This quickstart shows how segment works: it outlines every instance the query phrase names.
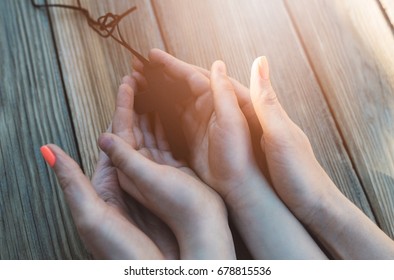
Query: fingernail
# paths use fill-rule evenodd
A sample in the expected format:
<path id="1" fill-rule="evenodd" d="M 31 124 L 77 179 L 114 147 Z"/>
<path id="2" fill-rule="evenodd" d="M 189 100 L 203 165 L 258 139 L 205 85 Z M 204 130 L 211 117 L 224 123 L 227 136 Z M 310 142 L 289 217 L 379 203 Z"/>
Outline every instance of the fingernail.
<path id="1" fill-rule="evenodd" d="M 223 73 L 221 74 L 225 74 L 226 72 L 226 66 L 224 62 L 222 61 L 217 61 L 217 68 L 218 72 Z"/>
<path id="2" fill-rule="evenodd" d="M 129 95 L 132 93 L 132 89 L 131 86 L 127 83 L 122 83 L 119 87 L 119 92 L 125 93 Z"/>
<path id="3" fill-rule="evenodd" d="M 104 151 L 107 151 L 109 149 L 113 142 L 113 140 L 108 134 L 104 133 L 102 134 L 101 134 L 98 140 L 99 147 Z"/>
<path id="4" fill-rule="evenodd" d="M 121 79 L 120 83 L 123 84 L 127 84 L 129 80 L 129 76 L 125 76 Z"/>
<path id="5" fill-rule="evenodd" d="M 259 60 L 259 73 L 261 78 L 265 80 L 269 80 L 269 68 L 267 60 L 265 56 L 261 56 Z"/>
<path id="6" fill-rule="evenodd" d="M 54 154 L 48 147 L 44 145 L 40 149 L 42 155 L 45 160 L 49 165 L 51 167 L 55 166 L 56 158 Z"/>

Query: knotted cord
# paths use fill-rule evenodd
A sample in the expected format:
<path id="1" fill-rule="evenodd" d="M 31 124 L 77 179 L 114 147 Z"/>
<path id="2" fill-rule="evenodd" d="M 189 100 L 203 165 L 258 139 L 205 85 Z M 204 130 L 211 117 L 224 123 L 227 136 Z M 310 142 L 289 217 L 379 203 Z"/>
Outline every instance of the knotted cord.
<path id="1" fill-rule="evenodd" d="M 68 5 L 64 4 L 38 4 L 33 0 L 31 0 L 32 5 L 37 8 L 61 8 L 75 10 L 81 13 L 86 19 L 90 27 L 103 38 L 107 38 L 110 37 L 120 44 L 128 50 L 134 55 L 145 65 L 149 64 L 149 61 L 145 58 L 128 44 L 124 39 L 120 31 L 119 24 L 121 20 L 137 9 L 135 6 L 127 10 L 123 13 L 119 15 L 111 13 L 110 12 L 100 17 L 96 20 L 91 17 L 89 11 L 81 6 L 80 0 L 77 0 L 77 6 Z M 117 36 L 114 35 L 116 30 Z"/>

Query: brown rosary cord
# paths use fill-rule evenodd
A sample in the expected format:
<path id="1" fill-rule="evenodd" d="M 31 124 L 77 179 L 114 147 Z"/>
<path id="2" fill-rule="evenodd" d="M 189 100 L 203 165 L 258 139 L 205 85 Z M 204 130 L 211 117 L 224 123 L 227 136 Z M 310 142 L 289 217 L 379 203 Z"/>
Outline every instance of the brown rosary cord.
<path id="1" fill-rule="evenodd" d="M 37 8 L 60 8 L 76 10 L 77 11 L 84 15 L 87 20 L 89 26 L 97 33 L 102 37 L 106 38 L 110 37 L 127 49 L 141 61 L 144 65 L 148 65 L 150 62 L 134 49 L 126 42 L 122 36 L 119 28 L 119 24 L 122 19 L 137 9 L 135 6 L 129 9 L 120 15 L 117 15 L 110 12 L 102 16 L 95 20 L 91 17 L 88 10 L 82 7 L 79 0 L 77 2 L 78 6 L 67 5 L 63 4 L 36 4 L 34 0 L 31 0 L 32 5 Z M 118 37 L 114 35 L 115 30 L 117 31 Z"/>

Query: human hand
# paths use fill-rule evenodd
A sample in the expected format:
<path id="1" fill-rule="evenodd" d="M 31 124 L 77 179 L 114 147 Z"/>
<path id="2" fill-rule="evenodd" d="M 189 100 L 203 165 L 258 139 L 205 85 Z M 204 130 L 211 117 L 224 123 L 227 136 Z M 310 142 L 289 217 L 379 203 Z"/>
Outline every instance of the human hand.
<path id="1" fill-rule="evenodd" d="M 182 258 L 234 258 L 232 238 L 227 223 L 227 214 L 223 201 L 213 190 L 201 182 L 191 169 L 183 162 L 174 159 L 170 151 L 158 118 L 151 122 L 147 115 L 140 117 L 132 112 L 135 88 L 135 84 L 131 79 L 126 77 L 118 95 L 117 106 L 113 122 L 113 129 L 115 133 L 122 131 L 119 135 L 129 143 L 126 143 L 113 135 L 103 135 L 99 142 L 102 149 L 109 154 L 112 161 L 118 168 L 120 183 L 123 189 L 156 214 L 169 225 L 174 232 L 179 243 Z M 133 166 L 133 169 L 126 169 L 127 166 Z M 215 232 L 215 236 L 206 231 Z"/>
<path id="2" fill-rule="evenodd" d="M 76 162 L 58 147 L 52 144 L 49 144 L 40 148 L 45 159 L 55 172 L 64 193 L 67 202 L 70 208 L 73 219 L 82 240 L 88 251 L 97 259 L 162 259 L 163 255 L 158 248 L 133 222 L 126 214 L 124 203 L 116 196 L 118 194 L 105 196 L 106 200 L 99 196 L 92 184 L 79 167 Z M 108 175 L 108 181 L 103 184 L 101 189 L 104 190 L 104 185 L 111 186 L 116 184 L 115 179 Z"/>
<path id="3" fill-rule="evenodd" d="M 266 155 L 269 170 L 273 184 L 277 193 L 289 208 L 310 230 L 325 246 L 334 257 L 348 259 L 380 259 L 385 258 L 392 259 L 394 255 L 394 242 L 387 236 L 341 193 L 318 162 L 315 157 L 309 140 L 302 130 L 290 119 L 280 104 L 270 82 L 268 62 L 264 56 L 255 60 L 252 67 L 250 91 L 252 102 L 263 131 L 261 146 Z"/>
<path id="4" fill-rule="evenodd" d="M 209 107 L 212 113 L 212 105 L 208 106 L 202 102 L 208 103 L 213 101 L 207 98 L 211 89 L 210 86 L 210 80 L 211 72 L 196 66 L 188 64 L 182 61 L 178 60 L 162 51 L 155 49 L 150 52 L 149 57 L 152 62 L 165 64 L 165 70 L 168 76 L 173 79 L 182 79 L 186 80 L 190 87 L 193 94 L 193 99 L 196 109 L 197 107 L 204 108 L 207 112 Z M 292 157 L 281 148 L 286 143 L 276 142 L 273 146 L 270 141 L 266 142 L 265 138 L 270 136 L 264 135 L 264 141 L 261 141 L 263 134 L 263 129 L 257 116 L 256 112 L 261 115 L 263 109 L 257 110 L 252 102 L 250 91 L 234 79 L 230 79 L 232 85 L 240 108 L 248 123 L 251 134 L 252 141 L 257 144 L 254 150 L 255 156 L 262 162 L 266 162 L 267 158 L 272 159 L 272 155 L 279 156 L 279 151 L 281 157 L 274 160 L 283 159 L 282 164 L 287 165 L 286 156 Z M 299 191 L 290 190 L 281 181 L 274 185 L 275 189 L 286 203 L 290 203 L 292 211 L 296 211 L 300 208 L 301 210 L 297 212 L 302 217 L 310 214 L 315 205 L 319 205 L 319 197 L 324 196 L 322 193 L 310 193 L 308 195 L 300 189 Z M 305 135 L 289 118 L 281 107 L 284 116 L 282 122 L 287 121 L 289 128 L 285 129 L 276 125 L 276 121 L 271 122 L 273 127 L 282 134 L 276 138 L 284 137 L 283 133 L 293 134 L 296 141 L 287 141 L 291 144 L 299 143 L 298 149 L 300 157 L 304 158 L 305 151 L 309 151 L 309 161 L 313 168 L 318 168 L 320 173 L 325 173 L 317 163 L 312 151 L 309 141 Z M 274 161 L 270 161 L 270 176 L 275 176 L 277 182 L 279 180 L 289 181 L 288 186 L 293 179 L 291 174 L 284 173 L 279 164 L 274 168 Z M 143 66 L 136 60 L 135 67 L 139 72 L 143 74 Z M 293 159 L 293 166 L 297 166 L 299 159 Z M 134 73 L 136 79 L 142 80 L 138 73 Z M 269 158 L 264 152 L 270 153 Z M 265 144 L 272 145 L 266 148 Z M 308 218 L 304 219 L 307 223 Z M 300 213 L 305 211 L 305 214 Z M 254 74 L 256 72 L 254 67 Z M 290 139 L 288 137 L 283 139 Z M 319 188 L 323 190 L 326 188 Z M 314 205 L 309 204 L 314 203 Z"/>
<path id="5" fill-rule="evenodd" d="M 212 67 L 210 79 L 194 68 L 160 51 L 151 51 L 150 60 L 162 64 L 165 72 L 171 79 L 183 79 L 189 85 L 192 95 L 183 105 L 182 118 L 185 124 L 184 129 L 191 151 L 191 160 L 193 168 L 197 171 L 200 176 L 220 193 L 226 202 L 237 227 L 255 258 L 326 258 L 304 229 L 281 202 L 260 172 L 254 159 L 248 125 L 239 107 L 233 86 L 226 74 L 225 67 L 222 62 L 216 62 Z M 143 69 L 137 66 L 141 73 L 133 74 L 137 79 L 142 79 Z"/>
<path id="6" fill-rule="evenodd" d="M 92 184 L 99 197 L 111 207 L 112 207 L 121 215 L 134 224 L 156 244 L 165 259 L 179 259 L 179 247 L 174 235 L 167 225 L 147 209 L 141 205 L 134 199 L 123 191 L 120 187 L 116 169 L 104 152 L 100 151 L 99 158 L 95 171 L 92 178 Z"/>
<path id="7" fill-rule="evenodd" d="M 100 151 L 98 161 L 92 179 L 92 185 L 97 194 L 106 204 L 114 216 L 123 220 L 127 220 L 133 225 L 143 232 L 158 248 L 161 254 L 160 256 L 152 256 L 152 258 L 179 259 L 179 249 L 178 244 L 174 235 L 167 225 L 122 190 L 120 186 L 116 169 L 104 152 Z M 106 242 L 97 241 L 89 236 L 81 236 L 88 248 L 95 258 L 129 258 L 132 256 L 127 252 L 116 254 L 115 248 L 101 248 Z M 115 120 L 115 129 L 118 135 L 127 139 L 134 139 L 127 126 L 117 121 L 122 118 L 122 114 L 126 114 L 122 110 L 118 110 L 120 115 Z M 133 81 L 126 77 L 126 81 L 133 85 Z M 135 248 L 128 248 L 126 244 L 123 248 L 131 251 Z M 107 131 L 112 132 L 112 124 Z M 117 103 L 121 103 L 126 100 L 118 100 Z M 86 232 L 83 228 L 78 231 Z M 115 217 L 110 220 L 117 221 Z M 126 231 L 125 235 L 130 235 Z M 138 137 L 137 142 L 140 141 Z"/>
<path id="8" fill-rule="evenodd" d="M 270 82 L 268 65 L 265 56 L 254 62 L 252 68 L 250 91 L 252 102 L 263 131 L 261 138 L 261 147 L 265 153 L 271 178 L 276 191 L 281 198 L 288 206 L 304 223 L 308 225 L 312 219 L 317 209 L 326 195 L 327 187 L 332 184 L 330 179 L 317 161 L 315 157 L 309 140 L 305 134 L 288 116 L 280 104 Z"/>
<path id="9" fill-rule="evenodd" d="M 213 102 L 208 97 L 211 90 L 210 81 L 211 72 L 207 70 L 194 66 L 178 60 L 162 51 L 154 49 L 149 55 L 150 60 L 156 63 L 164 64 L 166 73 L 173 79 L 182 79 L 186 80 L 190 87 L 193 94 L 193 99 L 190 103 L 197 108 L 203 108 L 200 113 L 209 115 L 209 112 L 213 112 L 212 105 L 208 104 Z M 270 152 L 270 159 L 274 150 L 277 156 L 277 151 L 281 151 L 283 156 L 287 155 L 280 146 L 271 147 L 266 149 L 264 144 L 260 145 L 266 141 L 261 141 L 263 134 L 263 130 L 256 113 L 262 112 L 257 110 L 256 111 L 248 89 L 235 80 L 230 78 L 231 85 L 236 96 L 240 108 L 247 121 L 252 136 L 250 141 L 258 143 L 258 147 L 254 149 L 255 156 L 262 162 L 266 162 L 267 156 L 264 152 Z M 303 152 L 306 148 L 312 155 L 312 163 L 315 167 L 316 160 L 311 149 L 309 141 L 304 134 L 288 117 L 282 108 L 292 132 L 299 141 L 303 140 L 299 147 Z M 282 179 L 287 178 L 286 174 L 281 174 L 281 168 L 273 169 L 272 174 L 278 179 Z M 143 68 L 141 64 L 136 61 L 135 66 L 139 72 L 143 73 Z M 288 193 L 284 189 L 281 194 L 291 196 L 292 192 Z M 290 202 L 299 201 L 290 197 L 286 199 Z M 305 206 L 304 200 L 300 199 L 300 207 Z M 195 111 L 188 109 L 188 114 L 192 114 Z M 141 79 L 139 74 L 135 73 L 137 79 Z M 310 198 L 306 197 L 305 201 L 311 202 Z M 310 207 L 308 206 L 305 211 L 309 213 Z M 280 128 L 277 128 L 277 131 L 284 133 Z M 275 126 L 275 122 L 272 122 L 273 126 Z"/>
<path id="10" fill-rule="evenodd" d="M 225 198 L 239 187 L 242 182 L 251 177 L 251 173 L 261 174 L 256 165 L 252 149 L 250 133 L 247 123 L 239 107 L 232 87 L 227 91 L 223 91 L 223 86 L 228 88 L 216 79 L 212 79 L 214 85 L 221 88 L 214 91 L 218 95 L 214 103 L 210 79 L 192 67 L 158 50 L 153 50 L 150 54 L 150 60 L 154 63 L 165 64 L 164 70 L 170 79 L 184 79 L 191 89 L 192 95 L 183 105 L 182 116 L 184 123 L 184 130 L 191 152 L 190 158 L 193 169 L 197 171 L 198 175 Z M 137 62 L 135 66 L 138 72 L 132 73 L 142 86 L 146 83 L 143 78 L 143 66 Z M 233 145 L 237 146 L 237 150 L 233 149 Z M 216 76 L 220 73 L 216 71 Z"/>
<path id="11" fill-rule="evenodd" d="M 50 144 L 42 149 L 51 157 L 54 170 L 64 191 L 66 199 L 69 205 L 78 230 L 85 245 L 95 258 L 126 259 L 154 259 L 179 257 L 178 243 L 173 234 L 164 223 L 149 211 L 125 195 L 124 191 L 120 187 L 116 171 L 108 157 L 102 152 L 91 184 L 74 161 L 70 158 L 58 147 Z M 209 214 L 209 218 L 204 221 L 197 219 L 190 222 L 189 227 L 185 227 L 188 231 L 177 230 L 178 237 L 188 233 L 191 237 L 182 239 L 181 252 L 184 258 L 230 258 L 234 256 L 230 232 L 228 228 L 226 212 L 222 201 L 210 188 L 203 186 L 211 193 L 201 197 L 204 201 L 211 202 L 218 207 L 207 207 L 217 215 L 201 211 L 201 213 Z M 117 102 L 118 106 L 114 117 L 113 128 L 117 134 L 135 145 L 140 146 L 142 153 L 163 163 L 171 164 L 192 175 L 183 180 L 174 176 L 174 181 L 195 185 L 194 173 L 172 158 L 170 153 L 165 151 L 169 147 L 163 138 L 154 139 L 151 129 L 147 129 L 149 121 L 146 116 L 141 118 L 141 130 L 139 125 L 130 126 L 133 118 L 129 118 L 132 106 L 129 95 L 130 87 L 125 84 L 120 88 Z M 157 135 L 160 135 L 161 126 L 156 126 Z M 124 182 L 129 183 L 127 187 L 133 189 L 127 177 Z M 161 186 L 160 177 L 154 182 L 159 183 L 156 187 Z M 163 150 L 155 149 L 154 145 L 159 145 Z M 188 216 L 181 211 L 185 217 L 191 218 L 192 212 Z M 124 147 L 131 148 L 123 142 Z M 211 234 L 213 229 L 217 236 Z M 215 220 L 219 216 L 224 219 Z M 129 84 L 133 85 L 132 81 L 128 80 Z M 188 202 L 181 200 L 180 204 Z M 202 222 L 193 224 L 196 220 Z M 191 229 L 192 225 L 198 229 Z M 196 208 L 201 205 L 192 205 Z M 113 136 L 118 141 L 123 141 Z M 147 175 L 152 176 L 152 172 Z M 189 204 L 187 209 L 191 209 Z M 220 230 L 215 231 L 216 227 Z"/>
<path id="12" fill-rule="evenodd" d="M 73 193 L 64 192 L 81 238 L 89 251 L 97 259 L 179 259 L 179 251 L 178 244 L 173 234 L 167 225 L 122 190 L 119 184 L 116 169 L 104 152 L 100 151 L 99 158 L 92 180 L 91 186 L 82 186 L 88 190 L 93 188 L 97 195 L 89 191 L 87 198 L 93 198 L 103 202 L 93 210 L 98 215 L 91 219 L 90 223 L 86 224 L 83 218 L 84 212 L 77 209 L 72 205 L 85 203 L 78 187 L 74 187 Z M 65 154 L 59 148 L 48 145 L 55 154 L 56 162 L 64 158 L 64 163 L 60 163 L 57 174 L 63 189 L 68 189 L 69 184 L 79 185 L 87 184 L 86 179 L 75 162 Z M 124 137 L 128 136 L 129 130 L 115 121 L 118 134 Z M 100 212 L 105 213 L 107 217 L 100 216 Z M 74 178 L 74 182 L 70 182 L 70 178 Z M 112 126 L 107 130 L 112 132 Z"/>

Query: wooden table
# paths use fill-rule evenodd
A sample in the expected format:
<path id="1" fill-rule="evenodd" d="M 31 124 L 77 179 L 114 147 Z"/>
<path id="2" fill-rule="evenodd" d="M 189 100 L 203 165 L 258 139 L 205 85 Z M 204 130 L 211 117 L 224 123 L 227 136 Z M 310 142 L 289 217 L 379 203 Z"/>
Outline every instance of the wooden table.
<path id="1" fill-rule="evenodd" d="M 96 18 L 110 11 L 119 14 L 133 6 L 139 8 L 120 24 L 128 42 L 145 56 L 152 47 L 162 48 L 180 59 L 208 68 L 215 59 L 223 59 L 227 64 L 231 75 L 248 86 L 251 63 L 256 56 L 266 55 L 271 63 L 273 83 L 281 102 L 294 121 L 301 126 L 311 140 L 317 158 L 343 193 L 360 208 L 390 236 L 394 238 L 394 39 L 393 34 L 394 0 L 181 0 L 106 0 L 100 1 L 86 0 L 80 2 Z M 0 0 L 0 259 L 81 259 L 89 257 L 79 239 L 54 174 L 41 158 L 39 147 L 47 142 L 56 143 L 80 163 L 86 174 L 92 175 L 98 154 L 97 137 L 108 126 L 114 109 L 114 100 L 121 77 L 131 71 L 130 54 L 112 40 L 101 38 L 89 28 L 84 18 L 78 12 L 55 9 L 48 11 L 34 9 L 28 0 Z M 62 3 L 77 4 L 71 0 L 62 0 Z"/>

